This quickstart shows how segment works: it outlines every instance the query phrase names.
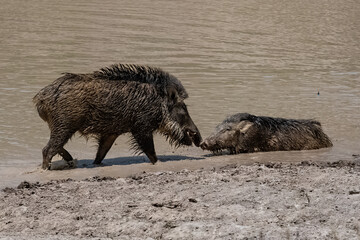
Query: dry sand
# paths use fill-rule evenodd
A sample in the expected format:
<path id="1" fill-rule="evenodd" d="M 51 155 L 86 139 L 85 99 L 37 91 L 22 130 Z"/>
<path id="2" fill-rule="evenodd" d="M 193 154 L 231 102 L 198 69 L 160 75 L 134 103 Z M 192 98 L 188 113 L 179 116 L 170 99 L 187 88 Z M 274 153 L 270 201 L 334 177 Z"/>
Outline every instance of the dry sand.
<path id="1" fill-rule="evenodd" d="M 126 178 L 93 177 L 83 180 L 55 180 L 45 183 L 32 183 L 24 182 L 16 188 L 4 188 L 0 194 L 0 239 L 7 239 L 360 239 L 360 158 L 357 154 L 352 161 L 341 161 L 330 163 L 323 162 L 281 163 L 254 164 L 247 166 L 235 164 L 209 169 L 153 172 L 136 174 Z"/>

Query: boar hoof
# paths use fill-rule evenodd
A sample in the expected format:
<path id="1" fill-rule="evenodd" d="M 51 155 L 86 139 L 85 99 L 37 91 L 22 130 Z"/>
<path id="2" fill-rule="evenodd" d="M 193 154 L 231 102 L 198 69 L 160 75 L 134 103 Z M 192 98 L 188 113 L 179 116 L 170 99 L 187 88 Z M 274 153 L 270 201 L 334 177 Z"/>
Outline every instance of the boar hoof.
<path id="1" fill-rule="evenodd" d="M 148 156 L 149 159 L 152 164 L 154 165 L 158 160 L 156 156 Z"/>
<path id="2" fill-rule="evenodd" d="M 202 142 L 200 145 L 200 147 L 204 150 L 208 148 L 208 144 L 206 142 Z"/>
<path id="3" fill-rule="evenodd" d="M 69 168 L 74 168 L 75 167 L 75 163 L 72 161 L 68 161 L 66 162 Z"/>
<path id="4" fill-rule="evenodd" d="M 158 160 L 156 159 L 152 160 L 151 158 L 150 161 L 154 166 Z"/>
<path id="5" fill-rule="evenodd" d="M 102 161 L 103 160 L 94 160 L 93 164 L 96 165 L 100 165 Z"/>
<path id="6" fill-rule="evenodd" d="M 42 169 L 46 170 L 50 170 L 51 166 L 52 165 L 48 162 L 43 162 L 42 167 Z"/>

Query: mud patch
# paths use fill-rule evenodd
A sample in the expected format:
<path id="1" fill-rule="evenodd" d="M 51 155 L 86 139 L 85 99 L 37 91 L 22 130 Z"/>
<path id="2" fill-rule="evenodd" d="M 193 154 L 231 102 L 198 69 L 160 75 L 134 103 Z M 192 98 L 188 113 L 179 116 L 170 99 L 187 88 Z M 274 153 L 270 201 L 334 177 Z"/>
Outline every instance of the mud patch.
<path id="1" fill-rule="evenodd" d="M 68 179 L 39 183 L 22 182 L 18 188 L 7 188 L 0 192 L 0 238 L 21 239 L 93 239 L 207 239 L 215 237 L 226 239 L 291 239 L 295 238 L 310 239 L 355 239 L 360 237 L 360 210 L 358 206 L 360 199 L 360 174 L 356 165 L 342 162 L 321 165 L 309 161 L 295 164 L 278 163 L 256 164 L 248 166 L 234 164 L 209 170 L 143 173 L 133 175 L 127 178 L 94 177 L 81 181 Z"/>

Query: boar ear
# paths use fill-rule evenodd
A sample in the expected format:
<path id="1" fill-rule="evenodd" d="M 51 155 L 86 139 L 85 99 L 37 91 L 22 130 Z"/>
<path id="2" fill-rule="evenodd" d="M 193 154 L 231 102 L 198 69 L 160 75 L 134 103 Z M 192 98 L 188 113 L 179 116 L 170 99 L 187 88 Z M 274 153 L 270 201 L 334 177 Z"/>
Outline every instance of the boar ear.
<path id="1" fill-rule="evenodd" d="M 254 123 L 253 123 L 249 121 L 241 121 L 237 126 L 237 127 L 240 131 L 242 133 L 246 133 L 250 127 L 252 127 Z"/>
<path id="2" fill-rule="evenodd" d="M 171 87 L 167 89 L 167 93 L 169 101 L 173 104 L 175 104 L 178 100 L 178 94 L 175 88 Z"/>

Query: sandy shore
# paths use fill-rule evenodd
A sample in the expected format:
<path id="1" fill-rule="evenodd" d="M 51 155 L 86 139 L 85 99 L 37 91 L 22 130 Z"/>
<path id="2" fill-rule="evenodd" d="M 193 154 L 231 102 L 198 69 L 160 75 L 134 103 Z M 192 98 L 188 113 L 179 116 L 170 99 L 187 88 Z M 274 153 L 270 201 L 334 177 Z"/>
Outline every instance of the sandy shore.
<path id="1" fill-rule="evenodd" d="M 24 182 L 16 188 L 4 188 L 0 194 L 0 239 L 7 239 L 360 239 L 360 158 L 356 155 L 353 161 L 324 162 L 278 163 L 253 164 L 247 166 L 235 164 L 209 169 L 173 171 L 145 172 L 125 178 L 93 177 L 83 180 L 55 180 L 45 183 L 32 183 Z"/>

